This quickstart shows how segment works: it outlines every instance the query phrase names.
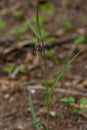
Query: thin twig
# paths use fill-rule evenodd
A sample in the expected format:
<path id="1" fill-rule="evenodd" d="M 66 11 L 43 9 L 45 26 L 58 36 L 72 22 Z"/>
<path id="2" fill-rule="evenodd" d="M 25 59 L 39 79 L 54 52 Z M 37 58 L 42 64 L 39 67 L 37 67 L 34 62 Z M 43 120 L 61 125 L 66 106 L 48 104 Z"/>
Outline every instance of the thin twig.
<path id="1" fill-rule="evenodd" d="M 87 97 L 87 93 L 77 91 L 73 90 L 66 89 L 60 88 L 55 88 L 55 92 L 56 92 L 66 95 L 66 94 L 73 95 L 82 96 Z M 39 90 L 45 90 L 45 88 L 43 86 L 39 85 L 36 86 L 36 85 L 31 86 L 31 85 L 27 86 L 26 86 L 29 91 L 32 89 Z"/>

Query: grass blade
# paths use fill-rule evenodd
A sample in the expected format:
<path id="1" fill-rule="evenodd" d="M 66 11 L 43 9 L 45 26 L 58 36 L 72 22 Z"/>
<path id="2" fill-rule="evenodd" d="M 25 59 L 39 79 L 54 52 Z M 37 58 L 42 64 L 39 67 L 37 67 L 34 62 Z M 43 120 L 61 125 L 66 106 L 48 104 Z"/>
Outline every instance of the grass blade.
<path id="1" fill-rule="evenodd" d="M 40 38 L 39 34 L 38 34 L 30 22 L 27 18 L 28 17 L 25 17 L 28 24 L 34 33 L 38 38 Z"/>
<path id="2" fill-rule="evenodd" d="M 64 73 L 72 63 L 75 59 L 82 51 L 82 50 L 78 52 L 68 63 L 64 65 L 60 71 L 58 73 L 56 77 L 57 78 L 55 78 L 53 83 L 49 94 L 48 101 L 50 103 L 51 98 L 53 94 L 54 90 L 56 86 L 56 85 L 60 79 L 63 75 Z"/>
<path id="3" fill-rule="evenodd" d="M 41 126 L 42 126 L 44 130 L 47 130 L 46 126 L 42 123 L 41 122 Z"/>
<path id="4" fill-rule="evenodd" d="M 32 101 L 31 94 L 29 94 L 29 102 L 31 110 L 31 112 L 33 119 L 36 130 L 39 130 L 39 124 L 37 124 L 37 120 L 34 109 Z"/>
<path id="5" fill-rule="evenodd" d="M 37 0 L 36 11 L 36 16 L 37 26 L 40 38 L 43 38 L 41 36 L 41 32 L 39 20 L 38 7 L 39 9 L 38 4 L 38 0 Z"/>
<path id="6" fill-rule="evenodd" d="M 41 125 L 41 121 L 38 121 L 34 123 L 29 126 L 29 128 L 31 128 L 36 125 L 39 124 L 37 125 Z"/>

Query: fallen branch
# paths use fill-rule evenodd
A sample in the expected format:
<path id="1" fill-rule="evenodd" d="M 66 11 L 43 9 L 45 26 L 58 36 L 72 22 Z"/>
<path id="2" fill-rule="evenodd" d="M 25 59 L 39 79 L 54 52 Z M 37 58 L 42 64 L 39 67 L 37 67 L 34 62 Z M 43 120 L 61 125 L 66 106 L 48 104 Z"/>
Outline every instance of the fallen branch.
<path id="1" fill-rule="evenodd" d="M 78 91 L 71 90 L 67 89 L 69 90 L 61 88 L 56 88 L 55 91 L 56 92 L 64 94 L 68 94 L 73 95 L 83 96 L 87 97 L 87 93 L 80 92 Z M 30 85 L 25 87 L 29 90 L 27 91 L 31 91 L 32 89 L 39 90 L 45 90 L 45 88 L 43 86 L 39 85 L 35 86 L 37 85 L 32 86 Z"/>
<path id="2" fill-rule="evenodd" d="M 4 59 L 2 60 L 7 60 L 9 56 L 10 57 L 12 58 L 16 56 L 17 56 L 22 53 L 24 52 L 25 53 L 29 51 L 31 51 L 33 54 L 35 51 L 35 45 L 36 44 L 32 43 L 33 44 L 29 43 L 29 40 L 26 40 L 17 42 L 15 41 L 17 43 L 15 43 L 12 41 L 12 45 L 11 42 L 10 40 L 10 45 L 11 45 L 13 46 L 10 47 L 3 50 L 5 51 L 0 52 L 0 58 Z M 50 50 L 51 48 L 60 47 L 62 45 L 69 44 L 75 41 L 76 39 L 77 37 L 78 39 L 78 35 L 77 34 L 73 34 L 75 35 L 72 35 L 72 37 L 61 40 L 57 41 L 59 42 L 53 42 L 48 44 L 44 44 L 46 45 L 44 46 L 46 50 Z M 3 45 L 4 45 L 4 41 L 3 40 Z M 1 42 L 0 40 L 0 44 L 2 44 Z M 85 37 L 87 36 L 86 34 Z"/>
<path id="3" fill-rule="evenodd" d="M 5 58 L 9 58 L 7 57 L 11 55 L 14 56 L 14 52 L 16 56 L 16 52 L 18 55 L 20 51 L 20 53 L 25 52 L 26 52 L 30 50 L 33 52 L 34 52 L 35 48 L 35 44 L 33 44 L 35 43 L 29 44 L 29 40 L 24 40 L 26 41 L 22 41 L 16 42 L 16 44 L 13 43 L 13 40 L 12 43 L 13 44 L 15 45 L 13 45 L 10 47 L 3 50 L 5 51 L 1 52 L 1 55 L 3 59 Z M 59 41 L 57 42 L 53 42 L 49 44 L 45 44 L 45 49 L 48 50 L 54 47 L 55 48 L 56 47 L 60 47 L 61 45 L 68 44 L 71 42 L 73 42 L 78 36 L 79 35 L 75 34 L 70 38 L 67 38 Z M 0 44 L 2 44 L 2 41 L 0 41 Z M 10 40 L 10 44 L 11 46 L 11 41 Z M 4 40 L 3 43 L 4 45 Z"/>

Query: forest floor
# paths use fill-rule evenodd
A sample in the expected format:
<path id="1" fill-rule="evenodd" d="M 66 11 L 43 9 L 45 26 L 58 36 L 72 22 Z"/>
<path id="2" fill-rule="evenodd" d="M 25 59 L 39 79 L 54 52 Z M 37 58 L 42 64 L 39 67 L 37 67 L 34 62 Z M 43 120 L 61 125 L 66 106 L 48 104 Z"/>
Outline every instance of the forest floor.
<path id="1" fill-rule="evenodd" d="M 0 25 L 0 29 L 3 27 L 0 32 L 0 130 L 29 130 L 35 128 L 28 128 L 33 122 L 29 105 L 29 101 L 28 97 L 30 91 L 31 92 L 35 109 L 36 114 L 39 120 L 46 123 L 46 108 L 44 83 L 43 59 L 41 59 L 39 64 L 38 58 L 35 53 L 34 45 L 35 45 L 33 40 L 34 35 L 26 24 L 25 16 L 30 19 L 34 19 L 32 23 L 35 25 L 35 10 L 36 4 L 34 0 L 31 1 L 27 0 L 23 1 L 15 0 L 6 2 L 5 0 L 0 0 L 0 14 L 3 21 Z M 70 2 L 67 6 L 61 2 L 57 0 L 52 0 L 52 4 L 49 4 L 49 0 L 48 0 L 48 5 L 44 6 L 47 2 L 40 2 L 40 6 L 41 6 L 47 10 L 43 11 L 45 10 L 40 11 L 40 20 L 44 36 L 44 40 L 49 42 L 49 44 L 46 43 L 46 57 L 48 72 L 48 82 L 52 83 L 56 75 L 63 65 L 70 59 L 78 52 L 83 49 L 82 53 L 77 57 L 73 63 L 68 69 L 57 85 L 51 102 L 50 109 L 50 130 L 87 130 L 87 109 L 83 112 L 75 112 L 72 110 L 80 109 L 81 106 L 80 101 L 83 97 L 87 98 L 87 14 L 87 10 L 83 8 L 78 1 L 75 5 L 72 0 L 72 5 Z M 76 100 L 73 106 L 71 106 L 67 103 L 61 103 L 60 99 L 67 97 L 72 97 Z M 87 103 L 85 107 L 87 108 Z M 28 44 L 32 42 L 32 44 Z"/>

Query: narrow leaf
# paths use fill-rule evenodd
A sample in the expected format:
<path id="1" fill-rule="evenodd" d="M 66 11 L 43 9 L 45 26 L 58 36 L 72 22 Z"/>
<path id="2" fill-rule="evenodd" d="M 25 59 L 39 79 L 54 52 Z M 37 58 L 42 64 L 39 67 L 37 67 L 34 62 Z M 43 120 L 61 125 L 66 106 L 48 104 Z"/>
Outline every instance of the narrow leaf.
<path id="1" fill-rule="evenodd" d="M 41 122 L 41 126 L 42 126 L 44 130 L 47 130 L 46 126 L 42 123 Z"/>
<path id="2" fill-rule="evenodd" d="M 25 17 L 28 24 L 34 33 L 38 38 L 40 38 L 39 34 L 38 34 L 30 22 L 27 18 L 28 17 Z"/>
<path id="3" fill-rule="evenodd" d="M 75 59 L 82 51 L 82 50 L 78 52 L 67 64 L 66 63 L 58 73 L 55 79 L 54 80 L 54 81 L 49 94 L 48 101 L 50 103 L 51 98 L 55 89 L 57 83 L 63 75 L 64 73 L 72 63 Z"/>
<path id="4" fill-rule="evenodd" d="M 38 8 L 39 8 L 38 5 L 38 0 L 37 0 L 36 13 L 37 26 L 40 38 L 41 38 L 41 32 L 39 19 Z"/>
<path id="5" fill-rule="evenodd" d="M 41 125 L 41 121 L 38 121 L 30 125 L 30 128 L 38 124 L 39 125 Z"/>
<path id="6" fill-rule="evenodd" d="M 39 130 L 39 124 L 37 124 L 37 119 L 35 114 L 34 107 L 32 101 L 31 95 L 29 93 L 29 102 L 31 110 L 31 112 L 33 119 L 36 130 Z M 36 123 L 36 124 L 35 125 L 35 123 Z"/>

